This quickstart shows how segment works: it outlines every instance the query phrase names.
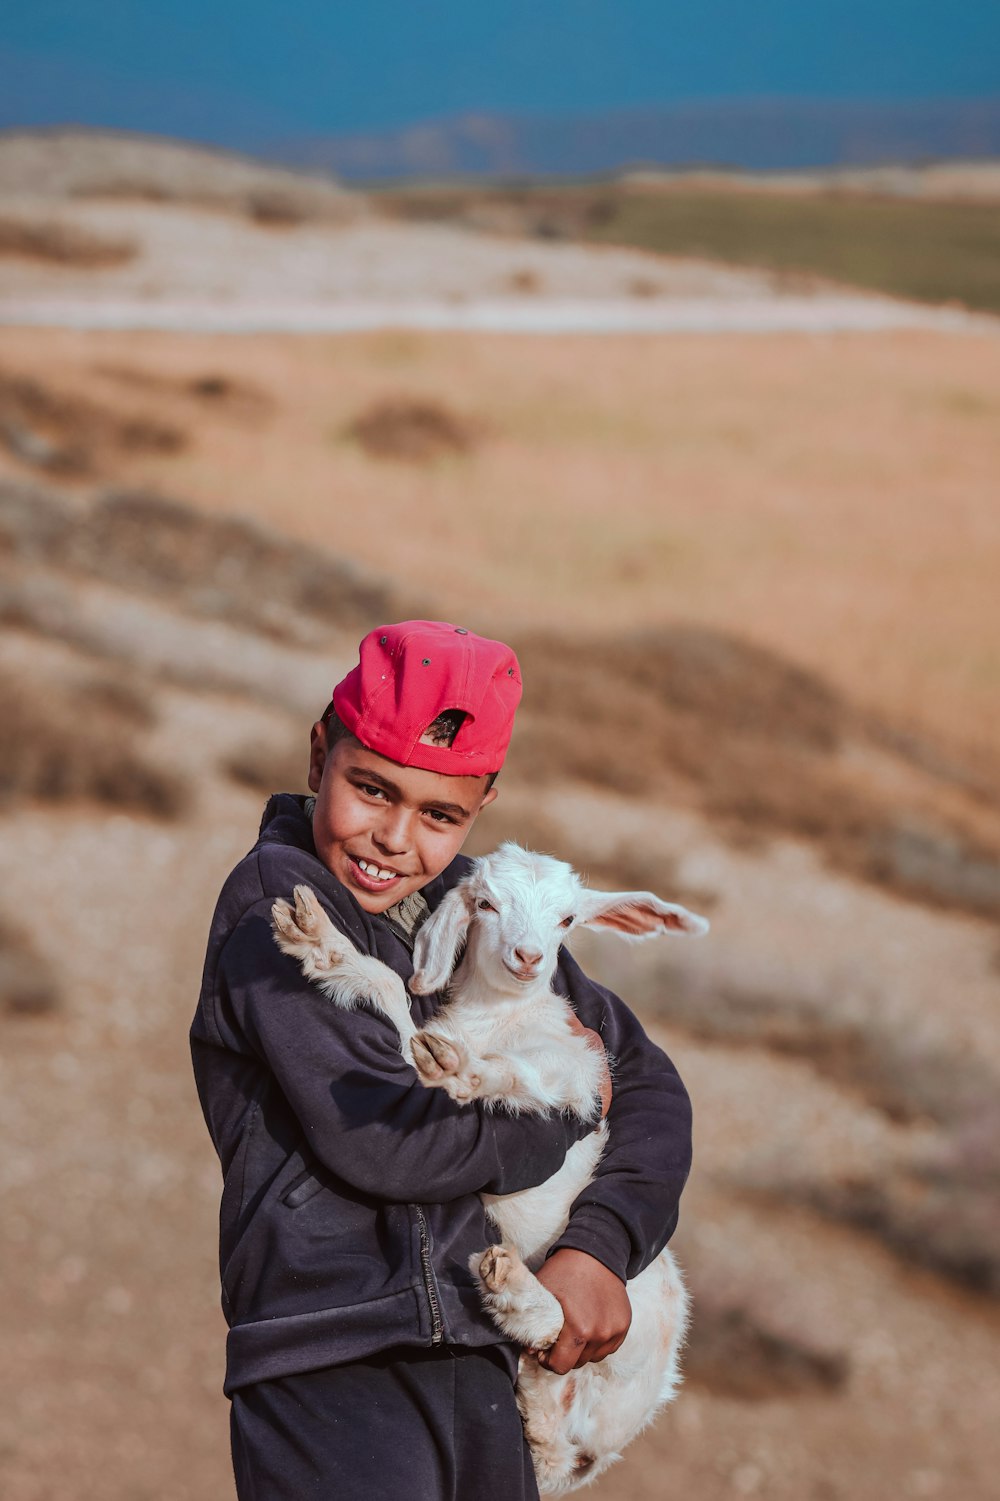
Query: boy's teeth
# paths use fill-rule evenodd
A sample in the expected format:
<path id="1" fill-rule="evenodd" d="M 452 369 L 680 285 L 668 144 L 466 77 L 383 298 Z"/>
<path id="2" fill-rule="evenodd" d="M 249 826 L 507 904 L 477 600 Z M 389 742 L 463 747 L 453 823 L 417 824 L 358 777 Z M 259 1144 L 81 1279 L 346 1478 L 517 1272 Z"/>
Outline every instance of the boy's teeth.
<path id="1" fill-rule="evenodd" d="M 360 868 L 367 874 L 377 879 L 385 881 L 394 877 L 395 872 L 384 870 L 364 860 L 359 859 L 358 862 Z"/>

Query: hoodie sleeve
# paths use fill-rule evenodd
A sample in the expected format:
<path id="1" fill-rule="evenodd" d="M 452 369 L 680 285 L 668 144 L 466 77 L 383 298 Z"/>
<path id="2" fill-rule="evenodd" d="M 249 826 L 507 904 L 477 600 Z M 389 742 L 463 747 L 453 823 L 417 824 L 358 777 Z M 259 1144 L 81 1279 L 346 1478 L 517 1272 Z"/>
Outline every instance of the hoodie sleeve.
<path id="1" fill-rule="evenodd" d="M 636 1276 L 659 1254 L 677 1226 L 679 1199 L 691 1167 L 691 1107 L 689 1097 L 671 1060 L 646 1035 L 637 1018 L 616 995 L 588 979 L 565 951 L 556 984 L 569 998 L 582 1023 L 600 1033 L 612 1063 L 613 1097 L 608 1117 L 609 1141 L 593 1182 L 574 1200 L 567 1229 L 551 1249 L 575 1248 L 594 1256 L 623 1280 Z"/>
<path id="2" fill-rule="evenodd" d="M 559 1170 L 568 1148 L 594 1127 L 571 1117 L 515 1118 L 489 1112 L 482 1104 L 458 1105 L 443 1091 L 425 1088 L 400 1054 L 397 1033 L 387 1020 L 366 1009 L 340 1009 L 303 977 L 296 962 L 277 949 L 270 929 L 270 896 L 245 913 L 221 951 L 217 981 L 215 1023 L 224 1046 L 255 1054 L 277 1082 L 300 1124 L 314 1156 L 346 1183 L 369 1194 L 393 1201 L 445 1202 L 478 1190 L 503 1195 L 537 1185 Z"/>

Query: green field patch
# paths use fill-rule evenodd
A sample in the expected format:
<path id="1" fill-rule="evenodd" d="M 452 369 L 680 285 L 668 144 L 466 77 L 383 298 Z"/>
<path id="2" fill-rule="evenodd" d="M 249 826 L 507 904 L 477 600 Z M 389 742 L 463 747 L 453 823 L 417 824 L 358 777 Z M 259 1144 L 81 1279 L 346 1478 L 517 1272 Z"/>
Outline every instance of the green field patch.
<path id="1" fill-rule="evenodd" d="M 952 302 L 1000 312 L 1000 207 L 988 203 L 948 203 L 829 194 L 811 197 L 741 192 L 674 191 L 644 192 L 626 190 L 617 195 L 614 211 L 607 219 L 590 227 L 588 238 L 639 247 L 666 254 L 690 256 L 787 272 L 807 273 L 884 292 L 930 302 Z"/>
<path id="2" fill-rule="evenodd" d="M 466 184 L 432 190 L 413 187 L 387 189 L 376 195 L 388 213 L 414 221 L 442 220 L 536 238 L 592 241 L 772 271 L 782 290 L 794 292 L 798 278 L 819 278 L 931 303 L 951 303 L 1000 313 L 1000 203 L 930 200 L 831 190 L 792 194 L 761 190 L 609 182 L 525 184 L 518 187 Z"/>

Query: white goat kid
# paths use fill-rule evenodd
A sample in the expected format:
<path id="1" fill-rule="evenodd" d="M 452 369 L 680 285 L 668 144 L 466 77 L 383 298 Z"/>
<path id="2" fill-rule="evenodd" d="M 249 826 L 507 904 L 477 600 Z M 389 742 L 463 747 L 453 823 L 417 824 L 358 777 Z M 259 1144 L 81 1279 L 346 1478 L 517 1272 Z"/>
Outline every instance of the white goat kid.
<path id="1" fill-rule="evenodd" d="M 294 909 L 279 899 L 272 910 L 276 941 L 339 1006 L 369 1005 L 394 1022 L 403 1051 L 426 1086 L 443 1088 L 460 1104 L 478 1099 L 513 1113 L 564 1110 L 598 1122 L 604 1060 L 574 1028 L 570 1003 L 551 989 L 561 943 L 575 926 L 605 928 L 637 939 L 661 933 L 703 933 L 707 921 L 650 893 L 590 892 L 565 863 L 507 844 L 477 861 L 469 875 L 448 894 L 417 934 L 411 991 L 427 995 L 448 986 L 448 999 L 428 1030 L 415 1030 L 402 980 L 379 960 L 360 954 L 330 921 L 309 887 L 296 887 Z M 571 1204 L 593 1177 L 608 1138 L 605 1122 L 570 1149 L 560 1170 L 541 1186 L 506 1196 L 481 1195 L 489 1217 L 501 1232 L 502 1243 L 474 1256 L 470 1264 L 486 1307 L 504 1334 L 524 1347 L 516 1391 L 542 1494 L 557 1496 L 597 1477 L 670 1398 L 679 1379 L 678 1356 L 686 1324 L 687 1296 L 673 1255 L 666 1249 L 627 1287 L 634 1317 L 627 1338 L 615 1354 L 562 1376 L 546 1370 L 528 1353 L 553 1346 L 563 1325 L 563 1307 L 533 1274 L 567 1225 Z"/>

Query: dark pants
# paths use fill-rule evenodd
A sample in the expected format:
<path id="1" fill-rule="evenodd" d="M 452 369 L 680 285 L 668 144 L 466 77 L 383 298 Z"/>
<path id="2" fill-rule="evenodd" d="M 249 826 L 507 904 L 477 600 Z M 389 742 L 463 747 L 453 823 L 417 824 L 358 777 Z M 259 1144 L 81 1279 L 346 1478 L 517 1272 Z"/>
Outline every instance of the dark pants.
<path id="1" fill-rule="evenodd" d="M 508 1370 L 499 1354 L 449 1349 L 438 1351 L 395 1350 L 371 1359 L 248 1386 L 233 1393 L 231 1416 L 232 1453 L 239 1501 L 538 1501 L 537 1489 Z"/>

